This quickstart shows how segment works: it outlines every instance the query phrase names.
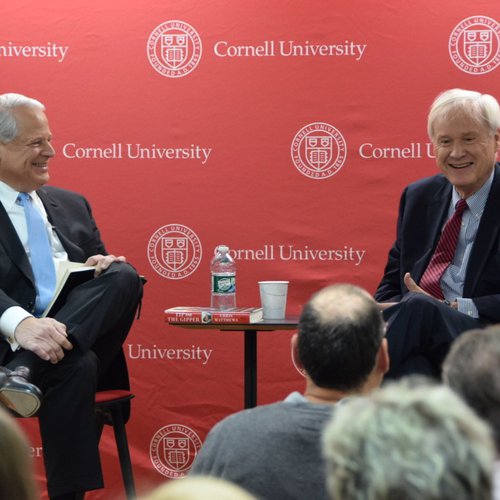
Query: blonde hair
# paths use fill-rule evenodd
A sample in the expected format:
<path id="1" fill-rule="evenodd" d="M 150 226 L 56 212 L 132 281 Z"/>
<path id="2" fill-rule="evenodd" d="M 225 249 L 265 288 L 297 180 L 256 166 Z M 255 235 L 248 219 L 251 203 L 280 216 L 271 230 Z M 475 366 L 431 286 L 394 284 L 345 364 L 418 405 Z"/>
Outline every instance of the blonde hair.
<path id="1" fill-rule="evenodd" d="M 33 465 L 31 460 L 28 441 L 13 417 L 0 407 L 0 498 L 8 500 L 35 500 L 39 498 L 34 477 Z"/>
<path id="2" fill-rule="evenodd" d="M 258 499 L 240 487 L 226 480 L 220 478 L 204 476 L 194 476 L 173 480 L 159 487 L 149 494 L 142 498 L 142 500 L 256 500 Z"/>

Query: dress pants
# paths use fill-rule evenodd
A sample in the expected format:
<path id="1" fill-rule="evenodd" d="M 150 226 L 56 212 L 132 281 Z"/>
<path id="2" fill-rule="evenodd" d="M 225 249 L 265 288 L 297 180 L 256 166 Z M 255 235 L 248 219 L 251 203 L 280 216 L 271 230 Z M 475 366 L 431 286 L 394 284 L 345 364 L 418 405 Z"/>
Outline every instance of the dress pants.
<path id="1" fill-rule="evenodd" d="M 441 365 L 454 339 L 466 330 L 480 328 L 485 326 L 480 320 L 470 317 L 433 298 L 420 293 L 410 292 L 397 304 L 383 311 L 384 318 L 387 322 L 387 338 L 389 351 L 390 369 L 384 379 L 397 379 L 407 375 L 418 374 L 440 379 L 441 374 Z"/>
<path id="2" fill-rule="evenodd" d="M 9 355 L 7 367 L 28 366 L 32 372 L 32 382 L 39 386 L 44 396 L 38 416 L 42 441 L 49 497 L 54 497 L 68 493 L 86 491 L 104 487 L 100 463 L 94 411 L 94 398 L 98 382 L 106 378 L 106 372 L 122 349 L 122 345 L 132 324 L 139 303 L 142 297 L 142 284 L 140 278 L 132 267 L 125 263 L 113 263 L 102 275 L 75 288 L 69 295 L 65 304 L 54 318 L 66 325 L 70 340 L 74 346 L 58 364 L 45 362 L 29 351 L 20 350 Z"/>

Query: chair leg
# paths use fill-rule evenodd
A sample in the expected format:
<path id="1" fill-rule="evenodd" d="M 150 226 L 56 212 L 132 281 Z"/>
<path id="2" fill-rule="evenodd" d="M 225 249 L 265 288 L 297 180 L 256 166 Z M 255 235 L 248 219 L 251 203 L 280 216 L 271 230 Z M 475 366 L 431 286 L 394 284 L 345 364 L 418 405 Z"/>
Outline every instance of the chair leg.
<path id="1" fill-rule="evenodd" d="M 122 475 L 126 493 L 127 499 L 131 500 L 135 498 L 136 494 L 132 468 L 131 464 L 131 460 L 126 432 L 122 411 L 119 405 L 111 410 L 113 421 L 113 427 L 119 458 Z"/>

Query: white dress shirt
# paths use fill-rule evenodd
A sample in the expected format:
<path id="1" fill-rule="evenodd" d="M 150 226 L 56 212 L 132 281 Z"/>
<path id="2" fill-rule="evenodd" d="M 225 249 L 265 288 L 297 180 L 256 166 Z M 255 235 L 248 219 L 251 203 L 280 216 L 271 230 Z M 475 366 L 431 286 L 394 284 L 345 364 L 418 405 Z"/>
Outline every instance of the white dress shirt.
<path id="1" fill-rule="evenodd" d="M 4 207 L 31 262 L 30 250 L 28 244 L 28 234 L 25 216 L 24 209 L 17 201 L 19 192 L 12 188 L 4 182 L 0 181 L 0 201 Z M 10 343 L 13 350 L 17 349 L 18 345 L 13 334 L 19 323 L 28 317 L 33 316 L 29 312 L 18 306 L 14 306 L 7 309 L 0 317 L 0 334 Z M 34 205 L 39 212 L 44 220 L 51 247 L 56 271 L 60 261 L 68 261 L 68 256 L 58 237 L 53 228 L 48 220 L 44 205 L 34 190 L 33 192 L 28 193 L 32 198 Z"/>

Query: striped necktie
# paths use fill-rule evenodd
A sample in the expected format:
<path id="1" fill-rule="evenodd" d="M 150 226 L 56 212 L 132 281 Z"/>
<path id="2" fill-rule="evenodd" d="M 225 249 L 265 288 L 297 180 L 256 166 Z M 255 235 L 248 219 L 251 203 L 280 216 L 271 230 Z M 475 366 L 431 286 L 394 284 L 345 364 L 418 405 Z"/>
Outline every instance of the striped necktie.
<path id="1" fill-rule="evenodd" d="M 440 285 L 440 281 L 444 272 L 453 260 L 460 231 L 461 223 L 463 214 L 467 207 L 466 201 L 462 199 L 457 202 L 453 216 L 449 219 L 444 228 L 433 255 L 420 281 L 419 286 L 424 290 L 436 298 L 441 299 L 445 299 Z"/>
<path id="2" fill-rule="evenodd" d="M 37 293 L 35 308 L 35 315 L 39 315 L 43 313 L 53 296 L 56 284 L 56 275 L 52 252 L 44 221 L 41 215 L 34 205 L 31 196 L 26 193 L 19 193 L 18 200 L 24 209 L 27 227 L 28 237 L 28 243 L 31 260 L 31 264 L 35 280 L 35 285 Z"/>

